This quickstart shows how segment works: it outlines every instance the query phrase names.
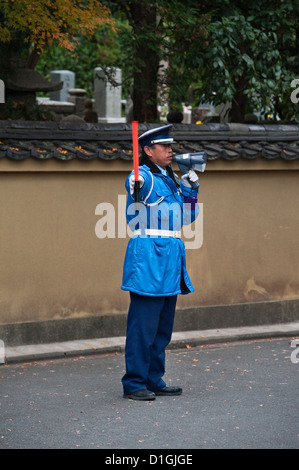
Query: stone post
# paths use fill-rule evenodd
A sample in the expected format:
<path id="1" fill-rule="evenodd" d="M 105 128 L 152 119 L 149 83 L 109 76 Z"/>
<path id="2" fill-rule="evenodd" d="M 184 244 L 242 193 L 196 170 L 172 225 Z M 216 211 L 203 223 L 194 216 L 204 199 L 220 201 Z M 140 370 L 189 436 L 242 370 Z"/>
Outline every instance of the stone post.
<path id="1" fill-rule="evenodd" d="M 109 68 L 108 73 L 113 80 L 114 84 L 110 83 L 102 67 L 98 67 L 94 69 L 94 86 L 95 110 L 98 115 L 98 121 L 103 123 L 126 122 L 126 119 L 121 117 L 121 93 L 122 89 L 121 84 L 121 69 L 117 68 Z"/>
<path id="2" fill-rule="evenodd" d="M 86 97 L 86 90 L 73 88 L 74 89 L 69 89 L 69 94 L 68 101 L 75 104 L 75 114 L 82 117 L 84 112 Z"/>
<path id="3" fill-rule="evenodd" d="M 71 71 L 65 70 L 55 70 L 50 72 L 50 77 L 52 82 L 59 82 L 63 81 L 63 86 L 61 90 L 50 92 L 50 100 L 59 101 L 67 101 L 69 89 L 73 89 L 75 86 L 75 73 Z"/>

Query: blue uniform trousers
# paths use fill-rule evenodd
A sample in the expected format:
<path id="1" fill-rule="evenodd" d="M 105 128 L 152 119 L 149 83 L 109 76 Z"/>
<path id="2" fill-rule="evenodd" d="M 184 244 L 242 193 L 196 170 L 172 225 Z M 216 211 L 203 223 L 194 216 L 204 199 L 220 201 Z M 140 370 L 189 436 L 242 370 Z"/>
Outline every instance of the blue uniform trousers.
<path id="1" fill-rule="evenodd" d="M 131 298 L 131 302 L 128 314 L 127 325 L 127 332 L 125 356 L 126 360 L 126 372 L 122 379 L 124 394 L 129 394 L 145 388 L 154 392 L 165 387 L 166 385 L 162 378 L 165 372 L 165 348 L 170 343 L 173 327 L 177 295 L 169 296 L 156 297 L 140 295 L 130 292 Z"/>

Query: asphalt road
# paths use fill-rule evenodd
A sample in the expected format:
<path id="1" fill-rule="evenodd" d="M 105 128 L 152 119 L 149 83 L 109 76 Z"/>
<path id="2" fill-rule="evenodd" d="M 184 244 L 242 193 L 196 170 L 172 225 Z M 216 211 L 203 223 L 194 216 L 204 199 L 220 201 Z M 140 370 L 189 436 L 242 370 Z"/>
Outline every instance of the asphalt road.
<path id="1" fill-rule="evenodd" d="M 292 338 L 273 339 L 221 344 L 167 351 L 166 381 L 171 385 L 183 385 L 184 391 L 180 397 L 158 397 L 152 402 L 141 402 L 123 399 L 120 381 L 124 371 L 124 354 L 97 355 L 0 366 L 0 449 L 106 449 L 102 458 L 115 458 L 114 449 L 156 449 L 151 451 L 152 464 L 159 463 L 158 450 L 170 452 L 174 450 L 184 455 L 192 455 L 192 449 L 299 449 L 299 433 L 298 380 L 299 364 L 291 360 L 292 348 L 290 342 Z M 135 461 L 125 461 L 129 466 L 141 468 Z M 167 463 L 174 466 L 170 459 Z"/>

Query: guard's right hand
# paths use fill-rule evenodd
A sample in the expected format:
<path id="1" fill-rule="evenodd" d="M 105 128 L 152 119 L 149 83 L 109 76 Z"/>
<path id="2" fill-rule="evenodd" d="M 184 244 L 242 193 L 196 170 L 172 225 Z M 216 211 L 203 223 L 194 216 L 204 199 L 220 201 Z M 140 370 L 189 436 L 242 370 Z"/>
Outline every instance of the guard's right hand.
<path id="1" fill-rule="evenodd" d="M 132 174 L 129 179 L 130 194 L 132 195 L 134 194 L 135 178 L 134 174 Z M 140 187 L 140 188 L 142 187 L 144 183 L 144 179 L 143 177 L 139 175 L 138 179 Z"/>

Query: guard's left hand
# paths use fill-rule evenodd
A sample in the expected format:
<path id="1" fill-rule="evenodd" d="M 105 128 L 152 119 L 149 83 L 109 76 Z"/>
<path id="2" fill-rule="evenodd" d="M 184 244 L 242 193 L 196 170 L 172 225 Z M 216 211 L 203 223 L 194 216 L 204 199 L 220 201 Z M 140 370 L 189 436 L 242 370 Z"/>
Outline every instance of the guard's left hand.
<path id="1" fill-rule="evenodd" d="M 181 179 L 184 186 L 191 188 L 192 187 L 191 183 L 198 183 L 198 179 L 199 179 L 196 173 L 193 169 L 190 169 L 188 173 L 184 175 L 183 175 Z"/>

